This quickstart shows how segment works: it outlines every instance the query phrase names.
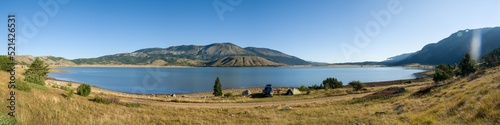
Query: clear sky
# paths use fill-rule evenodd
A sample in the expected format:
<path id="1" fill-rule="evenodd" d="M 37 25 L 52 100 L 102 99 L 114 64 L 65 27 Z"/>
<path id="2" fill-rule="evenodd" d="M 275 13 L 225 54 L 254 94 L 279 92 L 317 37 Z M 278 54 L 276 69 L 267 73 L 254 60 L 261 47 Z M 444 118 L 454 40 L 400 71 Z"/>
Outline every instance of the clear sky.
<path id="1" fill-rule="evenodd" d="M 176 45 L 205 45 L 218 42 L 230 42 L 243 47 L 262 47 L 274 49 L 310 61 L 331 62 L 380 61 L 392 56 L 420 50 L 425 44 L 437 42 L 458 30 L 500 26 L 500 0 L 494 0 L 239 0 L 82 0 L 0 0 L 0 16 L 4 16 L 0 21 L 0 34 L 7 34 L 7 14 L 15 12 L 17 19 L 17 55 L 50 55 L 71 59 L 97 57 L 105 55 L 135 51 L 142 48 L 159 47 L 165 48 Z M 369 38 L 369 42 L 357 39 L 360 33 L 356 32 L 356 27 Z M 7 44 L 0 48 L 1 53 L 7 53 Z M 383 16 L 372 16 L 371 11 L 376 13 Z M 0 39 L 7 40 L 6 35 L 1 35 Z M 233 10 L 220 13 L 216 10 Z M 387 16 L 383 13 L 390 15 L 390 20 Z"/>

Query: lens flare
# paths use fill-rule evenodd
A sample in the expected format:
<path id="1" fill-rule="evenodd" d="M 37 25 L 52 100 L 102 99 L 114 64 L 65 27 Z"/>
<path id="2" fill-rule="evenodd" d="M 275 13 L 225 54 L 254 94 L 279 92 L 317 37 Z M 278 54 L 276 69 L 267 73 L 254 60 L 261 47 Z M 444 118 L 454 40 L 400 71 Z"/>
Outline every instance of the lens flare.
<path id="1" fill-rule="evenodd" d="M 481 31 L 479 28 L 478 30 L 474 30 L 471 42 L 470 51 L 471 58 L 477 61 L 480 57 L 481 53 Z"/>

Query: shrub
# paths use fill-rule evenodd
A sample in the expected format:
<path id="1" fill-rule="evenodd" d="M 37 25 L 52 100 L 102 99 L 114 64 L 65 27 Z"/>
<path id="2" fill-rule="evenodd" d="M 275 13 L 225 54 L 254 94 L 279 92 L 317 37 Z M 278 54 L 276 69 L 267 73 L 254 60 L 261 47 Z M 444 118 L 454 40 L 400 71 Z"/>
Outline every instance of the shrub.
<path id="1" fill-rule="evenodd" d="M 71 90 L 70 89 L 69 87 L 64 86 L 60 86 L 60 89 L 67 91 Z"/>
<path id="2" fill-rule="evenodd" d="M 232 97 L 233 95 L 234 94 L 230 92 L 225 94 L 224 93 L 224 97 Z"/>
<path id="3" fill-rule="evenodd" d="M 97 103 L 109 104 L 113 103 L 118 104 L 120 104 L 120 99 L 116 97 L 108 97 L 108 98 L 100 96 L 94 96 L 96 97 L 92 100 Z"/>
<path id="4" fill-rule="evenodd" d="M 0 114 L 0 125 L 15 125 L 16 123 L 16 119 L 13 117 L 6 115 Z"/>
<path id="5" fill-rule="evenodd" d="M 315 84 L 315 85 L 310 86 L 307 88 L 316 90 L 320 89 L 324 89 L 324 88 L 321 83 L 319 86 Z"/>
<path id="6" fill-rule="evenodd" d="M 100 96 L 97 96 L 92 100 L 97 103 L 110 104 L 110 103 L 107 98 L 104 98 Z"/>
<path id="7" fill-rule="evenodd" d="M 301 91 L 308 91 L 309 89 L 309 88 L 304 86 L 303 84 L 300 88 L 297 88 Z"/>
<path id="8" fill-rule="evenodd" d="M 77 89 L 77 94 L 85 97 L 89 95 L 91 92 L 91 86 L 87 84 L 81 84 Z"/>
<path id="9" fill-rule="evenodd" d="M 0 70 L 6 71 L 9 70 L 12 65 L 9 65 L 9 64 L 11 61 L 8 56 L 6 56 L 2 55 L 1 57 L 0 55 Z"/>
<path id="10" fill-rule="evenodd" d="M 354 91 L 358 91 L 364 88 L 365 86 L 362 82 L 358 81 L 353 81 L 348 84 L 352 86 Z"/>
<path id="11" fill-rule="evenodd" d="M 71 87 L 72 85 L 72 83 L 67 83 L 67 86 Z"/>
<path id="12" fill-rule="evenodd" d="M 68 99 L 69 99 L 73 98 L 74 92 L 73 88 L 72 90 L 71 88 L 69 91 L 68 89 L 68 93 L 66 97 Z"/>
<path id="13" fill-rule="evenodd" d="M 27 82 L 20 80 L 15 80 L 16 84 L 15 88 L 18 90 L 29 92 L 31 91 L 31 87 L 28 82 Z"/>
<path id="14" fill-rule="evenodd" d="M 342 88 L 343 86 L 341 81 L 339 81 L 335 78 L 328 78 L 326 79 L 322 82 L 322 83 L 326 90 L 327 89 L 331 88 L 333 89 L 338 88 Z"/>

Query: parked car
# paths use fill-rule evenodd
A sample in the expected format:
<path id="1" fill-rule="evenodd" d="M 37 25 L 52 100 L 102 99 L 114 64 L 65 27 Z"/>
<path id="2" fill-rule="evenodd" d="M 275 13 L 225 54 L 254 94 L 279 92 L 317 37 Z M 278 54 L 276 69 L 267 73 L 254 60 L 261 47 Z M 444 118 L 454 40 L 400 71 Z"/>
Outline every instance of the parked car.
<path id="1" fill-rule="evenodd" d="M 264 96 L 270 97 L 274 97 L 273 96 L 274 91 L 271 84 L 267 84 L 265 88 L 264 88 L 262 92 Z"/>

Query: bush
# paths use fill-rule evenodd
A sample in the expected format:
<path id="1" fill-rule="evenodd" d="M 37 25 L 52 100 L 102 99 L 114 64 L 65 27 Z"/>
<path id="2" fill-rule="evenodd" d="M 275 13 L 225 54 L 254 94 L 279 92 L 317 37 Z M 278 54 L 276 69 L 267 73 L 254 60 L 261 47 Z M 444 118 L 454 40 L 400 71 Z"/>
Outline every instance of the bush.
<path id="1" fill-rule="evenodd" d="M 234 94 L 230 92 L 225 94 L 224 93 L 224 97 L 232 97 L 233 95 Z"/>
<path id="2" fill-rule="evenodd" d="M 315 84 L 315 85 L 310 86 L 307 88 L 316 90 L 320 89 L 324 89 L 325 88 L 321 85 L 323 84 L 319 85 L 319 86 Z"/>
<path id="3" fill-rule="evenodd" d="M 366 85 L 359 81 L 353 81 L 348 84 L 352 86 L 354 91 L 358 91 L 363 89 L 365 86 Z"/>
<path id="4" fill-rule="evenodd" d="M 0 125 L 15 125 L 16 123 L 16 119 L 13 117 L 6 115 L 0 114 Z"/>
<path id="5" fill-rule="evenodd" d="M 71 88 L 69 91 L 68 89 L 68 93 L 66 97 L 68 99 L 69 99 L 73 98 L 74 92 L 73 88 L 72 90 Z"/>
<path id="6" fill-rule="evenodd" d="M 15 88 L 18 90 L 29 92 L 31 91 L 31 87 L 28 82 L 27 82 L 20 80 L 15 80 L 16 84 Z"/>
<path id="7" fill-rule="evenodd" d="M 69 87 L 64 86 L 60 86 L 60 89 L 67 91 L 71 90 L 70 89 Z"/>
<path id="8" fill-rule="evenodd" d="M 96 97 L 92 100 L 97 103 L 109 104 L 113 103 L 118 104 L 120 104 L 119 101 L 120 103 L 120 99 L 116 97 L 110 97 L 106 98 L 101 96 L 94 96 Z"/>
<path id="9" fill-rule="evenodd" d="M 0 70 L 6 71 L 9 70 L 12 65 L 9 65 L 9 61 L 10 63 L 11 61 L 8 56 L 6 56 L 2 55 L 1 57 L 0 55 Z"/>
<path id="10" fill-rule="evenodd" d="M 91 86 L 87 84 L 81 84 L 77 89 L 77 94 L 85 97 L 89 95 L 91 92 Z"/>
<path id="11" fill-rule="evenodd" d="M 110 104 L 110 103 L 107 98 L 104 98 L 100 96 L 97 96 L 92 100 L 97 103 Z"/>
<path id="12" fill-rule="evenodd" d="M 342 82 L 337 80 L 336 78 L 329 78 L 325 79 L 322 83 L 325 88 L 325 89 L 329 89 L 331 88 L 333 89 L 338 88 L 342 88 L 343 86 Z"/>
<path id="13" fill-rule="evenodd" d="M 308 91 L 309 89 L 309 88 L 304 86 L 303 84 L 300 88 L 297 88 L 301 91 Z"/>

